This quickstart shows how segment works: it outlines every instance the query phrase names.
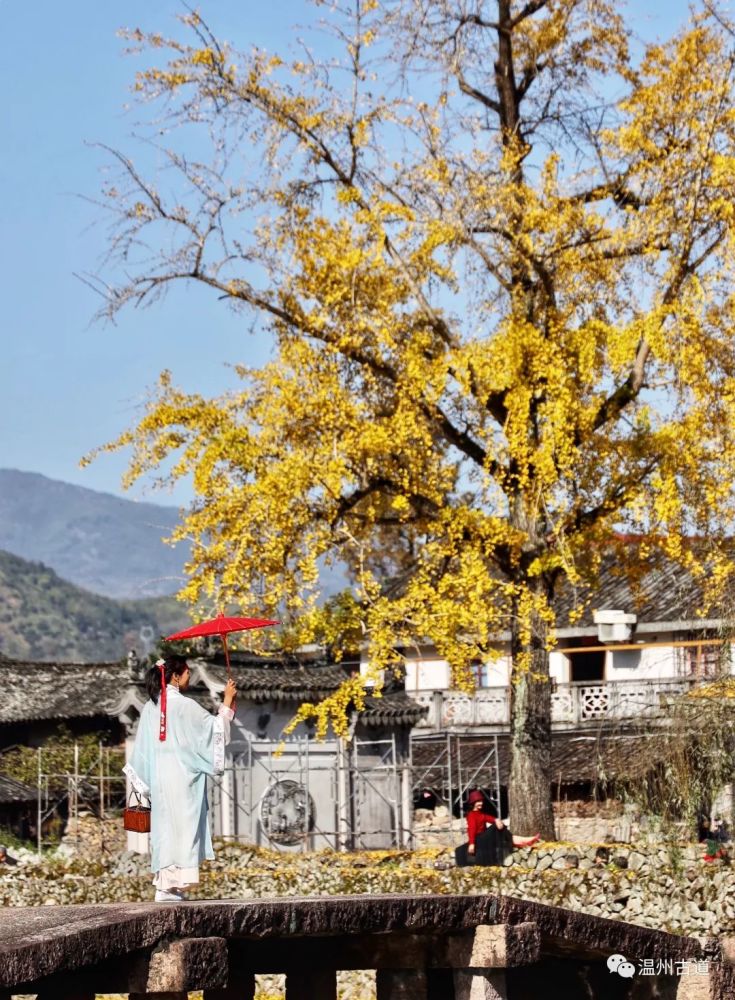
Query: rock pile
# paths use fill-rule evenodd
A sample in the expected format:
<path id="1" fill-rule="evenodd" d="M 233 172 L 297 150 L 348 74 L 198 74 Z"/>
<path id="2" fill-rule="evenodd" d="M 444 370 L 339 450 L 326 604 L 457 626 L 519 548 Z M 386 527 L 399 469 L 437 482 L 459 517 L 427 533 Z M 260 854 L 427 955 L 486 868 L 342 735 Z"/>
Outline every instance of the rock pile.
<path id="1" fill-rule="evenodd" d="M 70 818 L 67 823 L 60 849 L 62 854 L 92 859 L 104 857 L 114 858 L 126 849 L 126 836 L 120 817 L 114 815 L 101 819 L 86 811 L 80 811 L 77 819 Z"/>

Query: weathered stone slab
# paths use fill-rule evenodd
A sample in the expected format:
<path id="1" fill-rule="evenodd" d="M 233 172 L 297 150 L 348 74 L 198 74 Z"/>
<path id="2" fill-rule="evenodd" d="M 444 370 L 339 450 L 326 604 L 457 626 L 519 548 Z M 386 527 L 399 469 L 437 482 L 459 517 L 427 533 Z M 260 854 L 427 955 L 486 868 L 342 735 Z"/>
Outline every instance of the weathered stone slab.
<path id="1" fill-rule="evenodd" d="M 376 933 L 404 930 L 426 931 L 441 926 L 449 932 L 475 928 L 480 923 L 491 923 L 498 903 L 493 896 L 374 896 L 210 901 L 175 904 L 102 904 L 94 906 L 25 907 L 0 909 L 0 987 L 32 982 L 60 971 L 82 968 L 109 957 L 155 947 L 162 939 L 180 937 L 216 937 L 253 939 L 284 938 L 295 936 Z"/>
<path id="2" fill-rule="evenodd" d="M 719 939 L 719 942 L 723 961 L 730 966 L 735 966 L 735 937 L 727 936 Z"/>
<path id="3" fill-rule="evenodd" d="M 710 974 L 697 974 L 695 975 L 685 975 L 680 977 L 677 987 L 676 996 L 676 1000 L 711 1000 L 712 996 Z"/>
<path id="4" fill-rule="evenodd" d="M 188 991 L 203 989 L 207 987 L 225 987 L 228 980 L 228 957 L 226 939 L 219 937 L 183 938 L 161 943 L 144 959 L 132 966 L 129 983 L 129 992 L 141 994 Z"/>
<path id="5" fill-rule="evenodd" d="M 613 953 L 633 955 L 638 959 L 667 957 L 675 961 L 697 959 L 703 955 L 702 946 L 698 940 L 651 929 L 643 926 L 594 916 L 579 911 L 550 906 L 526 900 L 499 896 L 497 918 L 492 923 L 517 924 L 523 922 L 534 922 L 538 925 L 544 953 L 552 953 L 559 956 L 573 956 L 578 960 L 604 961 Z"/>
<path id="6" fill-rule="evenodd" d="M 177 935 L 176 913 L 162 905 L 142 904 L 108 904 L 92 906 L 27 907 L 0 909 L 0 987 L 28 983 L 56 973 L 95 965 L 106 958 L 154 947 L 163 938 Z"/>
<path id="7" fill-rule="evenodd" d="M 0 909 L 0 988 L 34 983 L 41 979 L 94 968 L 106 961 L 135 952 L 151 951 L 164 940 L 218 937 L 243 946 L 247 953 L 239 972 L 262 971 L 254 967 L 260 948 L 272 942 L 284 972 L 295 965 L 289 957 L 317 938 L 361 939 L 353 957 L 362 963 L 351 967 L 378 968 L 370 961 L 397 961 L 386 944 L 393 939 L 400 948 L 411 938 L 420 954 L 423 947 L 423 968 L 435 965 L 434 946 L 426 944 L 432 938 L 471 932 L 480 925 L 536 923 L 545 962 L 549 956 L 587 962 L 602 962 L 613 952 L 644 958 L 699 959 L 703 953 L 699 941 L 511 897 L 443 895 L 395 896 L 365 896 L 211 901 L 176 904 L 145 903 Z M 511 945 L 505 931 L 506 962 L 521 960 L 521 939 Z"/>
<path id="8" fill-rule="evenodd" d="M 500 969 L 537 962 L 540 956 L 540 934 L 538 926 L 534 921 L 515 924 L 479 925 L 471 935 L 451 936 L 437 942 L 439 953 L 432 964 L 445 965 L 455 969 Z"/>

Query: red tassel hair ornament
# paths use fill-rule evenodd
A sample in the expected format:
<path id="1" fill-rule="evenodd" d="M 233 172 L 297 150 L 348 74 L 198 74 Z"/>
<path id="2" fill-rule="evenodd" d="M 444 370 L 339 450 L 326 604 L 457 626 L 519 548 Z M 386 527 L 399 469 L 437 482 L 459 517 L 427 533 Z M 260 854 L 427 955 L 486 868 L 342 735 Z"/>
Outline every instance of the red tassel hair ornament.
<path id="1" fill-rule="evenodd" d="M 166 712 L 167 704 L 166 693 L 165 664 L 165 660 L 158 660 L 155 665 L 159 668 L 161 677 L 160 711 L 159 740 L 166 741 Z"/>

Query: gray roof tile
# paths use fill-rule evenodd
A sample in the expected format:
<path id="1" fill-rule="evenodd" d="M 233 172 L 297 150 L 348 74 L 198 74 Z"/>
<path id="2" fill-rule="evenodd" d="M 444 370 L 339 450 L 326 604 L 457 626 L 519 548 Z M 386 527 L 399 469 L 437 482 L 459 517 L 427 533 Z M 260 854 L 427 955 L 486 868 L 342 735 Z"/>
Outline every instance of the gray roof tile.
<path id="1" fill-rule="evenodd" d="M 120 699 L 127 679 L 127 667 L 120 664 L 30 663 L 3 659 L 0 663 L 0 687 L 4 695 L 0 701 L 0 724 L 21 721 L 91 717 L 108 715 Z"/>
<path id="2" fill-rule="evenodd" d="M 0 804 L 28 803 L 37 801 L 37 791 L 30 787 L 5 775 L 0 774 Z"/>
<path id="3" fill-rule="evenodd" d="M 600 569 L 599 582 L 595 585 L 584 585 L 573 589 L 569 582 L 563 586 L 554 602 L 560 628 L 569 625 L 569 612 L 585 603 L 585 610 L 577 625 L 588 625 L 594 630 L 593 611 L 597 609 L 617 609 L 638 615 L 640 621 L 655 622 L 673 622 L 697 619 L 702 600 L 702 587 L 685 569 L 672 561 L 661 557 L 649 562 L 637 588 L 632 587 L 627 577 L 620 572 L 613 555 L 605 558 Z"/>
<path id="4" fill-rule="evenodd" d="M 100 664 L 26 663 L 0 658 L 0 684 L 4 696 L 0 703 L 0 724 L 39 720 L 57 720 L 112 715 L 131 682 L 127 663 Z M 249 661 L 235 662 L 232 668 L 240 696 L 256 702 L 279 701 L 298 703 L 309 700 L 318 702 L 334 692 L 355 667 L 332 665 L 283 666 L 271 660 Z M 414 723 L 426 713 L 402 692 L 392 692 L 379 699 L 368 698 L 361 720 L 372 725 L 406 725 Z M 212 707 L 211 699 L 203 684 L 192 685 L 190 695 L 207 709 Z M 208 676 L 224 684 L 227 672 L 223 664 L 206 663 Z"/>
<path id="5" fill-rule="evenodd" d="M 663 732 L 644 734 L 639 731 L 600 732 L 594 733 L 552 733 L 551 766 L 553 783 L 594 782 L 604 777 L 609 780 L 621 780 L 639 778 L 651 771 L 666 756 L 667 738 Z M 422 783 L 429 787 L 440 783 L 447 767 L 447 735 L 443 734 L 413 740 L 412 747 L 413 765 Z M 492 736 L 461 736 L 461 762 L 464 773 L 475 774 L 476 785 L 494 785 L 496 772 Z M 510 774 L 510 736 L 498 735 L 498 766 L 501 785 L 508 786 Z M 452 737 L 452 753 L 456 755 L 455 742 L 459 737 Z"/>

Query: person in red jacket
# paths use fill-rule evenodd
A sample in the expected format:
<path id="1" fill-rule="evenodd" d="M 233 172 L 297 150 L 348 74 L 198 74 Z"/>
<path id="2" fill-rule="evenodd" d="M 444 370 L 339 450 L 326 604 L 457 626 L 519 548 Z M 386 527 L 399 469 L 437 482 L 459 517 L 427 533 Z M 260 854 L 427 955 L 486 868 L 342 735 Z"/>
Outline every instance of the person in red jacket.
<path id="1" fill-rule="evenodd" d="M 468 797 L 468 802 L 470 809 L 467 815 L 468 846 L 467 853 L 471 856 L 476 854 L 478 837 L 482 840 L 488 839 L 499 844 L 505 843 L 507 847 L 518 848 L 531 846 L 540 840 L 539 834 L 526 838 L 511 835 L 503 822 L 494 812 L 487 812 L 483 810 L 485 799 L 483 793 L 478 790 L 473 790 Z M 488 830 L 494 832 L 490 838 L 483 837 Z M 493 831 L 500 831 L 499 835 Z"/>

